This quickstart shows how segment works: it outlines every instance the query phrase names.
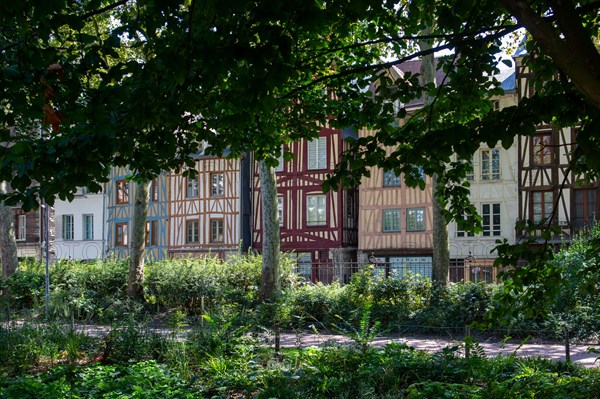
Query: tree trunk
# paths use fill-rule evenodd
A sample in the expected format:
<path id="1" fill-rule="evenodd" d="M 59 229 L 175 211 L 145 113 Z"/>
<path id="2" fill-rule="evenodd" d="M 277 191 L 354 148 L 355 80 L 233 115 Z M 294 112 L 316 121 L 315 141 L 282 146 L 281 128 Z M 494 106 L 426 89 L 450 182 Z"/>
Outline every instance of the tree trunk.
<path id="1" fill-rule="evenodd" d="M 432 267 L 432 283 L 440 285 L 447 285 L 449 272 L 449 260 L 448 237 L 447 224 L 443 215 L 441 207 L 437 199 L 436 194 L 438 186 L 438 180 L 436 174 L 432 178 L 432 193 L 433 244 Z M 423 84 L 433 83 L 435 86 L 435 74 L 434 55 L 430 54 L 422 57 L 421 70 Z M 431 40 L 420 40 L 419 44 L 421 51 L 428 50 L 431 48 Z M 424 106 L 428 106 L 432 103 L 433 99 L 425 93 Z M 431 35 L 431 27 L 429 26 L 420 32 L 423 35 Z"/>
<path id="2" fill-rule="evenodd" d="M 7 277 L 13 274 L 16 270 L 18 266 L 17 248 L 13 213 L 11 207 L 6 206 L 3 201 L 0 205 L 0 257 L 2 265 L 2 272 L 3 276 Z M 0 193 L 3 194 L 7 193 L 8 187 L 7 182 L 0 182 Z"/>
<path id="3" fill-rule="evenodd" d="M 144 265 L 145 253 L 146 229 L 146 225 L 149 196 L 149 189 L 151 181 L 135 182 L 135 196 L 134 201 L 132 234 L 130 254 L 130 265 L 127 288 L 127 295 L 132 298 L 140 299 L 143 298 Z"/>
<path id="4" fill-rule="evenodd" d="M 432 268 L 432 283 L 439 285 L 447 285 L 449 280 L 449 262 L 448 235 L 447 224 L 442 212 L 441 206 L 435 195 L 438 185 L 437 176 L 432 176 L 432 189 L 434 194 L 432 203 L 433 233 L 433 245 Z"/>
<path id="5" fill-rule="evenodd" d="M 261 301 L 267 301 L 272 300 L 280 289 L 280 232 L 277 207 L 277 194 L 275 173 L 274 168 L 270 167 L 263 161 L 259 161 L 258 164 L 261 193 L 262 217 L 262 262 L 261 285 L 260 297 Z"/>

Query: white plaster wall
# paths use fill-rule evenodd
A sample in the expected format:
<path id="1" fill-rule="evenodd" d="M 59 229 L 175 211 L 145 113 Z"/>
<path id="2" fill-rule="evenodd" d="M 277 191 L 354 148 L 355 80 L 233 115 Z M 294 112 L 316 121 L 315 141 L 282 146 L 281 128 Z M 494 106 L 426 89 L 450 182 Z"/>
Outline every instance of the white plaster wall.
<path id="1" fill-rule="evenodd" d="M 74 198 L 72 202 L 57 200 L 54 206 L 55 210 L 56 232 L 55 246 L 57 259 L 95 259 L 103 257 L 103 241 L 104 228 L 103 209 L 103 193 L 79 195 Z M 63 240 L 63 215 L 73 215 L 74 219 L 74 240 Z M 83 215 L 93 214 L 93 240 L 83 240 Z"/>

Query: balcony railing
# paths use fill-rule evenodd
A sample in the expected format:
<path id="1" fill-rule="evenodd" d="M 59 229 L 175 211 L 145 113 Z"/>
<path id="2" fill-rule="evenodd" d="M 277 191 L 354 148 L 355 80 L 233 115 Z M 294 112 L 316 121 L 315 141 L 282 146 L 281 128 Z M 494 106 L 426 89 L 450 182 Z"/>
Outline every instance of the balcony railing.
<path id="1" fill-rule="evenodd" d="M 550 223 L 542 223 L 532 230 L 517 228 L 516 233 L 517 239 L 532 237 L 540 237 L 540 241 L 542 238 L 542 232 L 547 229 L 551 228 L 555 228 L 561 233 L 557 234 L 555 232 L 552 236 L 552 241 L 559 240 L 570 240 L 578 233 L 593 226 L 598 221 L 593 217 L 586 218 L 573 218 L 568 222 L 564 220 L 554 220 Z M 520 224 L 518 220 L 517 225 Z"/>

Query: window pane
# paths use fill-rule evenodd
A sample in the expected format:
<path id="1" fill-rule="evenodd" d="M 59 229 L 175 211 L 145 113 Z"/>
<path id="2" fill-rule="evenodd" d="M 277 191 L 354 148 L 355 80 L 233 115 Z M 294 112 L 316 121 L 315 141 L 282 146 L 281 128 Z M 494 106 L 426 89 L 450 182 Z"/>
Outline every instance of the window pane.
<path id="1" fill-rule="evenodd" d="M 383 186 L 386 187 L 399 187 L 401 183 L 400 178 L 393 170 L 386 170 L 388 171 L 384 171 L 384 177 Z"/>
<path id="2" fill-rule="evenodd" d="M 400 209 L 387 209 L 383 211 L 382 215 L 383 221 L 383 232 L 399 232 L 401 229 L 401 213 Z"/>
<path id="3" fill-rule="evenodd" d="M 307 225 L 322 225 L 326 223 L 326 204 L 325 195 L 308 195 L 307 198 Z"/>
<path id="4" fill-rule="evenodd" d="M 412 209 L 407 209 L 407 231 L 417 231 L 424 230 L 424 208 L 416 208 Z"/>

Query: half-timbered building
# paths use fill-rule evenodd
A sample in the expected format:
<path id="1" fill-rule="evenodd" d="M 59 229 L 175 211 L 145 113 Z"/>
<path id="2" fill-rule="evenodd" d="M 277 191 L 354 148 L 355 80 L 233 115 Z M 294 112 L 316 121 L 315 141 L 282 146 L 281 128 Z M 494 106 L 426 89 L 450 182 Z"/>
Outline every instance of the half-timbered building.
<path id="1" fill-rule="evenodd" d="M 482 143 L 471 159 L 472 173 L 466 176 L 470 184 L 470 199 L 482 218 L 483 232 L 476 234 L 459 229 L 454 221 L 448 227 L 450 256 L 451 260 L 450 281 L 495 281 L 497 272 L 492 266 L 496 254 L 492 252 L 496 245 L 496 239 L 506 239 L 513 244 L 515 240 L 515 222 L 518 216 L 518 199 L 517 190 L 518 170 L 517 166 L 518 148 L 516 141 L 510 148 L 504 149 L 499 142 L 493 148 Z M 505 94 L 494 99 L 494 107 L 500 109 L 515 105 L 517 101 L 514 70 L 508 69 L 496 77 L 500 82 Z"/>
<path id="2" fill-rule="evenodd" d="M 370 176 L 362 178 L 359 190 L 359 219 L 358 242 L 359 258 L 362 263 L 374 264 L 378 275 L 400 278 L 407 273 L 418 274 L 430 277 L 432 268 L 433 233 L 432 228 L 432 195 L 431 178 L 425 177 L 425 189 L 407 187 L 402 176 L 396 175 L 394 171 L 375 167 L 370 169 Z M 371 135 L 375 132 L 363 130 L 360 135 Z"/>
<path id="3" fill-rule="evenodd" d="M 247 156 L 236 159 L 199 154 L 195 157 L 195 176 L 184 176 L 180 173 L 170 175 L 169 224 L 169 257 L 212 256 L 224 259 L 231 254 L 245 253 L 251 244 L 250 215 L 249 160 Z"/>
<path id="4" fill-rule="evenodd" d="M 106 185 L 105 194 L 106 212 L 106 249 L 107 255 L 122 258 L 129 256 L 133 212 L 135 193 L 135 183 L 130 180 L 131 174 L 128 168 L 112 168 L 109 181 Z M 146 230 L 146 257 L 148 261 L 157 261 L 167 258 L 167 243 L 168 205 L 169 195 L 167 183 L 170 177 L 167 173 L 163 173 L 152 181 L 149 192 L 149 197 Z"/>
<path id="5" fill-rule="evenodd" d="M 298 270 L 307 280 L 328 282 L 338 279 L 343 282 L 348 280 L 350 275 L 350 266 L 356 259 L 357 231 L 357 194 L 355 189 L 323 192 L 323 183 L 328 175 L 333 172 L 342 152 L 346 149 L 345 137 L 356 135 L 352 129 L 341 130 L 325 127 L 320 130 L 318 137 L 312 140 L 301 140 L 290 144 L 286 150 L 294 154 L 293 160 L 284 162 L 282 157 L 276 171 L 281 250 L 297 258 Z M 253 245 L 259 252 L 262 246 L 262 230 L 261 226 L 262 214 L 259 178 L 255 172 L 254 176 L 253 219 Z"/>
<path id="6" fill-rule="evenodd" d="M 430 277 L 432 269 L 433 237 L 432 204 L 432 184 L 430 176 L 423 176 L 425 183 L 424 189 L 408 187 L 405 183 L 403 175 L 396 175 L 394 171 L 375 167 L 370 169 L 370 176 L 362 178 L 359 190 L 359 215 L 358 246 L 360 263 L 374 264 L 378 275 L 399 278 L 409 273 Z M 391 67 L 386 72 L 394 81 L 407 72 L 418 73 L 420 69 L 420 60 L 403 63 L 400 67 Z M 402 105 L 410 114 L 424 105 L 424 98 L 417 98 L 406 104 L 394 104 L 398 107 Z M 360 136 L 373 135 L 377 132 L 368 130 L 360 130 Z M 436 78 L 439 82 L 443 77 L 443 71 L 437 70 Z M 392 148 L 386 148 L 387 153 L 391 152 Z"/>
<path id="7" fill-rule="evenodd" d="M 549 224 L 561 227 L 562 235 L 553 238 L 555 242 L 567 241 L 579 230 L 595 221 L 599 210 L 599 182 L 582 185 L 577 182 L 577 177 L 570 170 L 571 153 L 575 146 L 575 139 L 578 132 L 578 126 L 560 128 L 549 123 L 543 123 L 538 126 L 534 135 L 521 136 L 519 142 L 519 179 L 518 183 L 519 197 L 519 220 L 529 220 L 536 223 Z M 523 55 L 515 57 L 519 100 L 531 96 L 535 93 L 534 82 L 535 77 L 524 61 Z M 520 230 L 516 232 L 520 236 L 533 233 Z"/>
<path id="8" fill-rule="evenodd" d="M 46 238 L 50 244 L 48 249 L 53 252 L 48 256 L 53 257 L 54 253 L 53 243 L 54 239 L 54 212 L 53 208 L 49 207 L 48 222 L 48 235 L 45 234 L 46 221 L 45 214 L 46 206 L 44 205 L 37 209 L 25 212 L 19 207 L 12 208 L 14 219 L 14 225 L 17 248 L 17 256 L 20 258 L 31 258 L 40 259 L 44 258 L 45 254 Z"/>

